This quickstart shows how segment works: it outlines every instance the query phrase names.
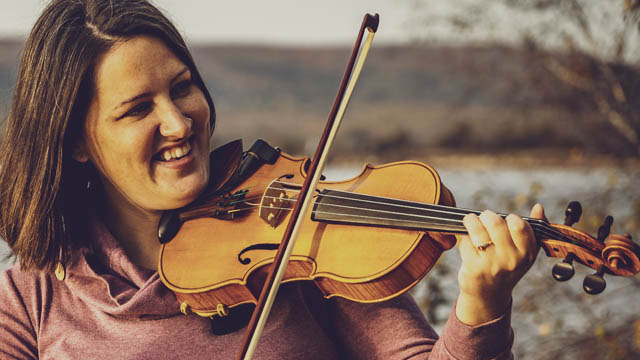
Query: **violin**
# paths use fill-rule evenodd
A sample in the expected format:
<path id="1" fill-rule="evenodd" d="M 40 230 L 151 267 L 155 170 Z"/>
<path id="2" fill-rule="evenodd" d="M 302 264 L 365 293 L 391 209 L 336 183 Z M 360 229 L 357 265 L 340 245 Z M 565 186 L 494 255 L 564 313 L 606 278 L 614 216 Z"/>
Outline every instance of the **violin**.
<path id="1" fill-rule="evenodd" d="M 466 214 L 480 212 L 473 210 L 456 208 L 453 195 L 442 183 L 436 171 L 428 165 L 411 160 L 376 166 L 366 164 L 359 175 L 349 180 L 334 182 L 320 181 L 322 169 L 377 27 L 379 17 L 366 14 L 350 60 L 324 131 L 313 159 L 297 158 L 258 142 L 261 152 L 243 152 L 241 142 L 235 141 L 215 150 L 211 156 L 209 188 L 193 203 L 184 208 L 165 212 L 159 224 L 158 235 L 161 244 L 158 271 L 163 283 L 177 295 L 183 313 L 224 318 L 237 309 L 256 304 L 238 359 L 251 359 L 280 282 L 312 281 L 327 298 L 340 297 L 361 302 L 378 302 L 393 298 L 407 291 L 429 272 L 441 254 L 455 245 L 455 234 L 467 233 L 461 221 Z M 588 294 L 600 294 L 606 286 L 603 275 L 631 276 L 640 272 L 640 247 L 633 242 L 630 235 L 621 236 L 609 233 L 613 218 L 607 218 L 596 238 L 571 227 L 581 217 L 580 203 L 572 202 L 567 209 L 564 224 L 550 224 L 545 220 L 524 218 L 531 226 L 538 242 L 548 256 L 564 259 L 551 270 L 555 279 L 563 282 L 574 275 L 573 262 L 578 262 L 597 271 L 584 279 L 583 287 Z M 369 34 L 361 53 L 359 49 L 366 28 Z"/>
<path id="2" fill-rule="evenodd" d="M 388 300 L 407 291 L 427 274 L 442 253 L 455 245 L 455 234 L 467 233 L 461 219 L 468 213 L 480 214 L 475 210 L 455 208 L 455 199 L 432 167 L 416 161 L 403 161 L 382 165 L 365 165 L 359 175 L 345 181 L 322 181 L 315 192 L 311 214 L 304 222 L 282 281 L 313 281 L 326 298 L 340 297 L 359 302 L 376 302 Z M 208 193 L 196 202 L 172 214 L 181 227 L 171 239 L 165 239 L 160 252 L 158 272 L 165 285 L 176 293 L 184 313 L 192 312 L 204 316 L 225 316 L 236 306 L 255 303 L 264 283 L 268 266 L 272 263 L 292 209 L 307 173 L 308 158 L 291 156 L 281 151 L 273 164 L 264 164 L 249 178 L 230 188 L 223 187 L 238 169 L 243 153 L 239 139 L 212 152 L 212 174 L 218 176 Z M 568 208 L 564 224 L 552 224 L 540 219 L 522 218 L 531 225 L 537 240 L 547 256 L 564 259 L 551 270 L 555 280 L 566 281 L 574 274 L 573 263 L 577 262 L 597 271 L 586 277 L 582 286 L 589 295 L 601 293 L 607 285 L 602 275 L 632 276 L 640 272 L 640 247 L 628 236 L 609 234 L 612 220 L 607 220 L 596 238 L 571 227 L 581 217 L 580 203 L 572 202 Z"/>

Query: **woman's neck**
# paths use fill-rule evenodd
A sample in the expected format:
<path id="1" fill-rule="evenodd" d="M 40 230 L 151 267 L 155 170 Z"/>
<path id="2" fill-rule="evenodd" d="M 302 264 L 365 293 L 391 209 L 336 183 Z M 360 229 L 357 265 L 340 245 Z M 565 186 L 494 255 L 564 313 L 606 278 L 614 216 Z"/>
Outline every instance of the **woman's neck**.
<path id="1" fill-rule="evenodd" d="M 109 196 L 105 196 L 104 202 L 105 206 L 103 210 L 104 220 L 108 228 L 119 242 L 127 255 L 133 263 L 148 269 L 156 270 L 157 268 L 159 251 L 161 246 L 157 239 L 157 227 L 161 212 L 145 211 L 132 205 L 123 207 L 115 204 Z"/>

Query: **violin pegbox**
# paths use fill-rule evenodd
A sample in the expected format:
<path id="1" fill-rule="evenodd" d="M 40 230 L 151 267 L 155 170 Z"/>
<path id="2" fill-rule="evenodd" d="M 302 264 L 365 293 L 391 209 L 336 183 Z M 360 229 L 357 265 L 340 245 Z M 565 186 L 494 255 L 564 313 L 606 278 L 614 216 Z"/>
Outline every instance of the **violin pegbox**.
<path id="1" fill-rule="evenodd" d="M 538 239 L 547 256 L 560 258 L 564 259 L 553 267 L 552 272 L 554 279 L 561 281 L 569 280 L 574 274 L 573 261 L 578 262 L 597 271 L 593 274 L 586 276 L 583 283 L 583 287 L 586 292 L 593 295 L 601 293 L 606 287 L 606 283 L 603 277 L 605 273 L 620 276 L 632 276 L 640 272 L 640 246 L 634 243 L 630 235 L 621 236 L 609 232 L 614 219 L 608 215 L 603 224 L 599 229 L 597 237 L 591 236 L 570 226 L 578 221 L 582 210 L 580 204 L 574 201 L 568 205 L 564 225 L 556 224 L 540 227 L 534 226 Z"/>

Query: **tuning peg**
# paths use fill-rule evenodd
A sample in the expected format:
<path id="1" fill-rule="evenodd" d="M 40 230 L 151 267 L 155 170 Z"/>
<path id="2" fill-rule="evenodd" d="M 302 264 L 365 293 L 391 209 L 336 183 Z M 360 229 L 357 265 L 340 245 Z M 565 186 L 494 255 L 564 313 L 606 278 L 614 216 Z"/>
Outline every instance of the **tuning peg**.
<path id="1" fill-rule="evenodd" d="M 577 201 L 571 201 L 568 205 L 566 210 L 565 213 L 564 225 L 571 226 L 575 223 L 579 221 L 580 218 L 582 213 L 582 209 L 581 204 Z"/>
<path id="2" fill-rule="evenodd" d="M 597 240 L 601 242 L 605 242 L 604 241 L 610 233 L 610 229 L 612 225 L 614 220 L 612 216 L 611 217 L 610 215 L 606 217 L 604 222 L 602 226 L 599 227 L 598 232 Z"/>
<path id="3" fill-rule="evenodd" d="M 606 286 L 606 282 L 603 277 L 604 275 L 604 267 L 600 267 L 600 269 L 596 273 L 586 276 L 583 282 L 583 288 L 587 293 L 591 295 L 595 295 L 600 294 L 604 290 Z"/>
<path id="4" fill-rule="evenodd" d="M 572 262 L 576 256 L 572 253 L 569 253 L 565 259 L 558 263 L 553 266 L 552 270 L 552 274 L 554 279 L 558 281 L 566 281 L 570 279 L 574 275 L 575 271 Z"/>

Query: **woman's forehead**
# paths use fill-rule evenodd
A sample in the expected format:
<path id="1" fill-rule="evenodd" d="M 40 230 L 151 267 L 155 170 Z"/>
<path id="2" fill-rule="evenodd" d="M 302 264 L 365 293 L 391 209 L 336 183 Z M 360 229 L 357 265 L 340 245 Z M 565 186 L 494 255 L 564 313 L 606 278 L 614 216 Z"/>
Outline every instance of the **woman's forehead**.
<path id="1" fill-rule="evenodd" d="M 93 80 L 95 93 L 104 101 L 114 106 L 118 105 L 122 100 L 153 90 L 168 83 L 179 73 L 185 70 L 186 65 L 175 56 L 162 40 L 149 36 L 137 36 L 117 43 L 97 59 Z"/>

